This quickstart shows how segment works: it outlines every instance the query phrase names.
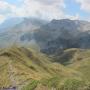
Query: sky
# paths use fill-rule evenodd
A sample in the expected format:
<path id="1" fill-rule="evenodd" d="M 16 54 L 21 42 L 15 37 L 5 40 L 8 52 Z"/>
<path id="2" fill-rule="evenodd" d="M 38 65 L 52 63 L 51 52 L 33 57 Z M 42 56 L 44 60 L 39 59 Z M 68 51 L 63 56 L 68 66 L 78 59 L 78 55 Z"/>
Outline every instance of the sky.
<path id="1" fill-rule="evenodd" d="M 73 20 L 78 20 L 78 19 L 82 20 L 86 20 L 90 21 L 90 0 L 0 0 L 0 23 L 3 23 L 6 19 L 14 17 L 34 17 L 42 19 L 50 20 L 55 19 L 63 19 L 67 18 Z"/>

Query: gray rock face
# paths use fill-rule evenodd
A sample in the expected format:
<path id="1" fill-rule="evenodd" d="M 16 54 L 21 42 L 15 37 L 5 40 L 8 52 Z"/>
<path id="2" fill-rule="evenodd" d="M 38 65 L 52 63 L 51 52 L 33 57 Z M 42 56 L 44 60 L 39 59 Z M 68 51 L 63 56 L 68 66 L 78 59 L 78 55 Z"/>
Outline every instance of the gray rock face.
<path id="1" fill-rule="evenodd" d="M 39 27 L 41 28 L 36 31 L 34 35 L 37 42 L 41 48 L 41 51 L 49 54 L 55 53 L 57 50 L 61 50 L 69 48 L 90 48 L 90 23 L 85 21 L 73 20 L 64 19 L 60 20 L 53 20 L 49 23 L 41 27 Z"/>
<path id="2" fill-rule="evenodd" d="M 52 20 L 52 21 L 48 23 L 45 21 L 32 18 L 33 19 L 29 18 L 24 18 L 23 22 L 20 23 L 10 28 L 6 28 L 8 29 L 4 32 L 2 33 L 0 33 L 0 48 L 3 47 L 11 46 L 13 45 L 17 45 L 17 44 L 21 46 L 23 45 L 24 46 L 29 46 L 33 41 L 40 46 L 41 51 L 45 53 L 52 54 L 58 51 L 59 50 L 61 50 L 69 48 L 90 48 L 90 22 L 85 21 L 73 20 L 66 19 L 58 20 Z M 48 24 L 45 24 L 46 23 Z"/>

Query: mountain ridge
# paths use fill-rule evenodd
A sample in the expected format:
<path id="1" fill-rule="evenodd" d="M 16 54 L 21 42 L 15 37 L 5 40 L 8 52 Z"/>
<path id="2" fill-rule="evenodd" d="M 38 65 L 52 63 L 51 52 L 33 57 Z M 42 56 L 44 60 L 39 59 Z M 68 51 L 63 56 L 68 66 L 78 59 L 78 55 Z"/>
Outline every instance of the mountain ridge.
<path id="1" fill-rule="evenodd" d="M 75 20 L 63 19 L 61 20 L 54 20 L 49 23 L 45 25 L 40 27 L 35 33 L 35 38 L 37 42 L 40 46 L 41 47 L 41 51 L 48 53 L 49 53 L 49 50 L 51 50 L 51 53 L 55 52 L 55 50 L 60 49 L 77 48 L 90 48 L 89 46 L 90 46 L 89 40 L 90 36 L 90 23 L 85 21 L 81 21 L 77 20 L 77 21 Z"/>
<path id="2" fill-rule="evenodd" d="M 54 20 L 44 25 L 40 25 L 41 24 L 35 21 L 35 26 L 36 28 L 32 28 L 31 22 L 30 19 L 25 19 L 25 21 L 6 31 L 7 32 L 0 33 L 0 83 L 0 89 L 11 89 L 15 88 L 18 90 L 89 90 L 90 88 L 90 74 L 89 70 L 90 66 L 90 39 L 89 22 L 70 20 L 66 19 L 58 20 Z M 41 26 L 37 27 L 37 23 Z"/>

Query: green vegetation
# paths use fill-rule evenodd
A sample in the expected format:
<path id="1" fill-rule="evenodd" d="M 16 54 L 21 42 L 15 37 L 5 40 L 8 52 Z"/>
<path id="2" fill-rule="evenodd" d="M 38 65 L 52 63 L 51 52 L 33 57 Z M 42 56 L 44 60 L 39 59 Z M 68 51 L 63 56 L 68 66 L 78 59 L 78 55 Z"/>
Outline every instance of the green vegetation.
<path id="1" fill-rule="evenodd" d="M 87 84 L 85 81 L 77 79 L 69 79 L 65 80 L 63 84 L 62 84 L 58 90 L 90 90 L 90 84 Z"/>
<path id="2" fill-rule="evenodd" d="M 37 86 L 39 82 L 40 81 L 32 80 L 29 84 L 23 87 L 22 90 L 34 90 Z"/>
<path id="3" fill-rule="evenodd" d="M 64 51 L 61 55 L 57 54 L 56 56 L 58 59 L 58 61 L 57 62 L 53 62 L 52 58 L 48 57 L 48 56 L 43 54 L 37 50 L 37 51 L 34 50 L 30 48 L 19 47 L 15 47 L 14 45 L 14 47 L 3 49 L 0 50 L 0 88 L 18 87 L 18 90 L 54 90 L 52 89 L 59 90 L 90 90 L 90 70 L 89 72 L 90 66 L 90 50 L 78 49 L 69 49 Z M 61 59 L 64 60 L 64 65 L 60 64 L 60 61 L 58 64 L 59 58 L 61 62 Z"/>
<path id="4" fill-rule="evenodd" d="M 67 68 L 62 65 L 57 63 L 53 63 L 51 59 L 47 56 L 31 49 L 30 48 L 18 47 L 10 47 L 12 48 L 1 49 L 0 52 L 0 74 L 1 72 L 0 79 L 0 88 L 4 87 L 6 88 L 15 86 L 16 87 L 20 87 L 20 88 L 24 86 L 25 85 L 27 85 L 27 83 L 31 82 L 31 79 L 40 81 L 41 79 L 45 78 L 47 79 L 52 78 L 52 77 L 57 75 L 63 79 L 63 78 L 67 77 L 71 77 L 75 76 L 72 74 L 77 72 L 72 70 L 68 68 Z"/>
<path id="5" fill-rule="evenodd" d="M 56 61 L 59 63 L 63 63 L 61 64 L 67 65 L 72 64 L 76 62 L 81 61 L 84 59 L 90 58 L 90 50 L 86 49 L 82 49 L 72 48 L 71 49 L 67 49 L 61 52 L 58 51 L 55 55 L 52 56 L 55 62 Z"/>
<path id="6" fill-rule="evenodd" d="M 23 88 L 22 90 L 54 90 L 52 89 L 57 90 L 90 90 L 90 83 L 87 82 L 81 79 L 77 78 L 67 78 L 62 81 L 61 81 L 59 77 L 55 77 L 48 79 L 42 81 L 44 82 L 40 81 L 35 81 L 35 80 L 30 83 L 24 87 Z"/>

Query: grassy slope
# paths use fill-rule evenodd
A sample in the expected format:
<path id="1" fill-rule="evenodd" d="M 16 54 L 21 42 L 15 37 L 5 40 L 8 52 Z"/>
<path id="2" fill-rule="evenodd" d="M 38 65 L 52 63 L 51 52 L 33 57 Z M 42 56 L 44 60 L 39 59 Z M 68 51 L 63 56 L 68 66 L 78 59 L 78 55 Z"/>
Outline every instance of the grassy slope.
<path id="1" fill-rule="evenodd" d="M 66 61 L 67 62 L 67 66 L 66 67 L 60 64 L 53 62 L 52 61 L 49 57 L 39 52 L 38 50 L 36 51 L 29 48 L 17 47 L 10 47 L 12 48 L 1 49 L 0 52 L 0 88 L 5 87 L 10 87 L 15 86 L 19 88 L 18 90 L 53 90 L 51 89 L 60 90 L 90 90 L 89 85 L 90 87 L 89 81 L 90 83 L 90 71 L 89 73 L 90 65 L 90 50 L 72 49 L 68 49 L 63 52 L 62 56 L 57 57 L 59 58 Z"/>
<path id="2" fill-rule="evenodd" d="M 74 76 L 75 73 L 76 75 L 75 77 L 79 76 L 76 71 L 69 69 L 65 67 L 64 66 L 57 63 L 53 63 L 51 62 L 52 60 L 45 55 L 41 54 L 40 52 L 34 51 L 29 48 L 10 47 L 12 48 L 1 49 L 0 52 L 0 88 L 3 87 L 7 87 L 14 86 L 18 87 L 19 85 L 19 88 L 23 87 L 23 90 L 34 90 L 32 89 L 33 87 L 34 89 L 38 82 L 39 84 L 37 85 L 40 85 L 40 83 L 51 86 L 52 88 L 53 84 L 55 84 L 59 79 L 59 83 L 65 78 L 69 78 Z M 27 86 L 24 87 L 24 85 L 26 85 L 27 83 Z M 42 87 L 43 87 L 45 86 L 40 86 Z M 31 85 L 33 86 L 30 86 Z M 28 87 L 29 86 L 31 87 Z M 25 89 L 26 88 L 28 89 Z"/>
<path id="3" fill-rule="evenodd" d="M 73 48 L 75 49 L 68 49 L 64 51 L 64 52 L 60 58 L 60 59 L 63 58 L 61 59 L 65 61 L 64 64 L 68 66 L 66 67 L 69 67 L 75 70 L 80 72 L 83 78 L 84 79 L 90 82 L 90 50 L 81 49 L 77 49 Z"/>
<path id="4" fill-rule="evenodd" d="M 59 59 L 65 62 L 62 63 L 66 65 L 66 66 L 71 68 L 81 73 L 83 79 L 84 79 L 90 82 L 90 50 L 88 49 L 77 49 L 73 48 L 75 49 L 69 49 L 65 50 L 63 54 L 62 55 L 57 57 L 58 59 L 59 61 Z"/>
<path id="5" fill-rule="evenodd" d="M 56 54 L 54 58 L 55 60 L 56 61 L 65 65 L 68 65 L 74 63 L 78 61 L 83 61 L 81 60 L 86 59 L 90 57 L 90 50 L 80 49 L 73 48 L 71 49 L 67 49 L 65 50 L 61 53 Z"/>
<path id="6" fill-rule="evenodd" d="M 35 84 L 32 85 L 32 84 L 31 82 L 28 86 L 24 87 L 27 88 L 22 90 L 34 90 L 33 87 L 33 86 L 34 85 L 35 90 L 54 90 L 52 89 L 59 90 L 90 90 L 90 50 L 81 49 L 77 49 L 73 48 L 75 49 L 68 49 L 64 51 L 61 55 L 57 55 L 58 61 L 59 62 L 63 61 L 63 64 L 67 66 L 66 67 L 71 69 L 72 67 L 72 70 L 77 71 L 77 73 L 73 72 L 74 76 L 73 77 L 68 77 L 68 73 L 66 78 L 66 75 L 65 77 L 61 79 L 61 75 L 59 78 L 58 76 L 47 79 L 45 79 L 41 80 L 37 86 L 36 88 L 36 85 L 37 81 L 32 82 Z M 66 72 L 64 72 L 63 76 L 64 76 Z M 75 76 L 78 76 L 78 78 L 76 77 Z M 65 68 L 64 66 L 63 68 Z M 68 71 L 70 71 L 69 69 Z M 61 69 L 61 66 L 60 67 Z"/>
<path id="7" fill-rule="evenodd" d="M 75 70 L 80 72 L 82 75 L 83 79 L 84 79 L 90 82 L 90 57 L 86 58 L 83 59 L 83 60 L 76 62 L 68 66 L 69 67 Z M 82 55 L 85 56 L 85 55 L 86 54 Z M 90 55 L 89 52 L 88 54 Z"/>

